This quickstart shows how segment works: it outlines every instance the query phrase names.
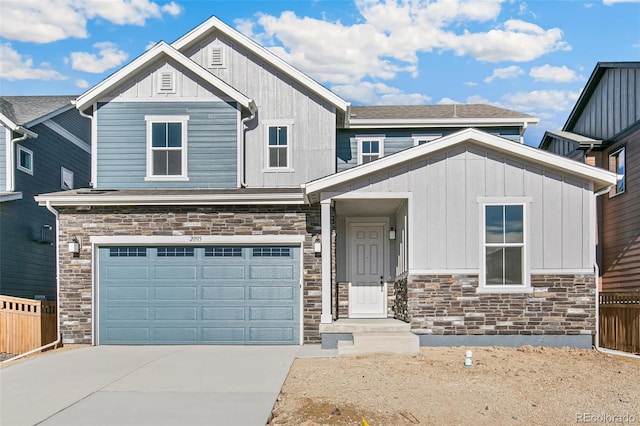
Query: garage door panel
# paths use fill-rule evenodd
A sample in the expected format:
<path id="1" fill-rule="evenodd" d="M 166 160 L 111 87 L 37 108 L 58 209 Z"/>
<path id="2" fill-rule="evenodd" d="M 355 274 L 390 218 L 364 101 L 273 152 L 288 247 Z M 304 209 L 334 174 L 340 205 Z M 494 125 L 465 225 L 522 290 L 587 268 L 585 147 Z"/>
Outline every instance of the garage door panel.
<path id="1" fill-rule="evenodd" d="M 294 267 L 287 265 L 285 266 L 270 265 L 266 266 L 250 266 L 250 280 L 257 280 L 268 279 L 293 280 L 294 278 Z"/>
<path id="2" fill-rule="evenodd" d="M 300 247 L 175 247 L 99 248 L 98 307 L 98 344 L 298 344 L 300 337 Z"/>
<path id="3" fill-rule="evenodd" d="M 206 300 L 217 301 L 243 301 L 245 298 L 245 287 L 234 287 L 230 286 L 212 287 L 208 286 L 202 288 L 202 299 Z"/>
<path id="4" fill-rule="evenodd" d="M 210 280 L 227 280 L 231 279 L 240 281 L 245 279 L 245 270 L 244 266 L 227 266 L 222 265 L 218 266 L 206 266 L 202 267 L 202 278 Z"/>
<path id="5" fill-rule="evenodd" d="M 153 277 L 157 280 L 195 280 L 197 277 L 197 266 L 185 266 L 181 267 L 171 266 L 155 266 Z"/>
<path id="6" fill-rule="evenodd" d="M 156 307 L 154 310 L 154 319 L 159 320 L 197 320 L 197 307 Z"/>
<path id="7" fill-rule="evenodd" d="M 245 321 L 245 309 L 244 305 L 239 307 L 206 307 L 202 309 L 202 320 L 227 321 Z"/>
<path id="8" fill-rule="evenodd" d="M 197 287 L 193 286 L 166 286 L 162 287 L 155 287 L 154 292 L 154 296 L 155 300 L 162 301 L 178 301 L 191 300 L 195 301 L 197 298 Z"/>
<path id="9" fill-rule="evenodd" d="M 126 286 L 120 286 L 116 287 L 111 287 L 106 290 L 105 295 L 107 300 L 112 301 L 145 301 L 149 300 L 149 290 L 146 286 L 142 287 Z"/>
<path id="10" fill-rule="evenodd" d="M 271 285 L 269 286 L 250 286 L 250 300 L 254 301 L 267 300 L 289 300 L 293 301 L 294 290 L 293 286 L 286 286 L 276 287 Z"/>
<path id="11" fill-rule="evenodd" d="M 245 343 L 245 331 L 244 327 L 208 327 L 202 329 L 202 341 L 206 343 L 217 343 L 240 344 Z"/>

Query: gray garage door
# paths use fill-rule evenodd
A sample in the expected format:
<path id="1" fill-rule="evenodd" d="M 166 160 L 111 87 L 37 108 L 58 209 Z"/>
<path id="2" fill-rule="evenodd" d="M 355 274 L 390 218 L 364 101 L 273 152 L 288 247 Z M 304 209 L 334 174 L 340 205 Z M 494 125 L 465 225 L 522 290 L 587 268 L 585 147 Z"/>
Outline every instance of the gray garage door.
<path id="1" fill-rule="evenodd" d="M 175 246 L 171 247 L 100 247 L 99 252 L 98 344 L 298 344 L 300 339 L 300 248 L 276 246 L 262 247 L 238 247 L 234 246 L 196 247 Z"/>

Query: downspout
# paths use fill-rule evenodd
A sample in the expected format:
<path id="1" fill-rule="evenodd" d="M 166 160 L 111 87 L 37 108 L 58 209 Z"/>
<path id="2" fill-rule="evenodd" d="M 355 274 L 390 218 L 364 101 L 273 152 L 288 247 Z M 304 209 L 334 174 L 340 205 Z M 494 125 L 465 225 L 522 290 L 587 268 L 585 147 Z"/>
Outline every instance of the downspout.
<path id="1" fill-rule="evenodd" d="M 58 337 L 54 342 L 50 343 L 3 361 L 2 364 L 8 363 L 25 357 L 37 352 L 40 352 L 49 348 L 56 346 L 61 343 L 62 337 L 60 330 L 60 278 L 59 273 L 60 269 L 59 260 L 59 213 L 51 206 L 51 202 L 47 199 L 46 204 L 46 208 L 56 217 L 56 236 L 55 240 L 56 248 L 56 299 L 57 303 L 56 310 L 56 332 Z"/>
<path id="2" fill-rule="evenodd" d="M 599 296 L 599 282 L 600 270 L 596 259 L 594 261 L 594 268 L 596 289 L 595 296 L 596 307 L 595 316 L 595 336 L 594 349 L 599 352 L 610 355 L 615 355 L 628 357 L 638 359 L 640 359 L 640 355 L 637 355 L 625 352 L 600 347 L 599 342 L 600 301 Z M 609 192 L 611 187 L 608 187 L 594 194 L 594 199 L 597 204 L 597 198 Z"/>
<path id="3" fill-rule="evenodd" d="M 247 188 L 246 177 L 246 132 L 248 128 L 247 123 L 255 118 L 256 114 L 256 110 L 252 108 L 251 110 L 251 115 L 242 119 L 241 121 L 242 129 L 242 143 L 241 147 L 242 151 L 242 158 L 241 165 L 242 169 L 240 172 L 241 177 L 240 188 Z"/>
<path id="4" fill-rule="evenodd" d="M 91 124 L 91 165 L 90 172 L 91 180 L 89 184 L 93 188 L 95 188 L 96 184 L 94 181 L 94 177 L 95 167 L 97 170 L 97 154 L 95 154 L 94 147 L 97 144 L 95 138 L 97 138 L 97 134 L 94 134 L 94 122 L 95 116 L 87 114 L 83 111 L 81 109 L 77 108 L 76 101 L 72 99 L 71 104 L 75 106 L 80 116 L 89 119 Z"/>

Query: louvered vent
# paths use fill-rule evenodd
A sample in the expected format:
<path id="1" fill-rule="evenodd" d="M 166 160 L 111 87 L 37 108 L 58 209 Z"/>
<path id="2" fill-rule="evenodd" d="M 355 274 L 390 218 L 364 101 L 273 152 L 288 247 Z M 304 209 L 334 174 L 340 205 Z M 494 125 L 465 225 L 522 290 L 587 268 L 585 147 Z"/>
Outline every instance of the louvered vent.
<path id="1" fill-rule="evenodd" d="M 209 51 L 209 68 L 219 68 L 224 67 L 224 62 L 223 47 L 211 47 Z"/>
<path id="2" fill-rule="evenodd" d="M 158 91 L 162 93 L 175 93 L 175 86 L 174 82 L 175 80 L 173 72 L 161 72 L 159 78 L 159 87 Z"/>

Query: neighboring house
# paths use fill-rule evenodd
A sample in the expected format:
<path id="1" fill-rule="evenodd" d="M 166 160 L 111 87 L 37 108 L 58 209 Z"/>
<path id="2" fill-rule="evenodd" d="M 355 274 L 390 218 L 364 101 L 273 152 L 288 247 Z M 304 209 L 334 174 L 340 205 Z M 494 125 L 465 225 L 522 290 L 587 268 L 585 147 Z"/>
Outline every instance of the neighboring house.
<path id="1" fill-rule="evenodd" d="M 345 318 L 399 318 L 408 322 L 423 344 L 448 344 L 477 336 L 484 345 L 537 343 L 590 346 L 595 322 L 594 241 L 585 230 L 595 227 L 594 193 L 616 182 L 613 174 L 520 144 L 526 126 L 538 122 L 534 117 L 485 105 L 354 107 L 216 18 L 212 18 L 172 44 L 160 43 L 76 99 L 76 108 L 92 116 L 93 188 L 36 196 L 41 205 L 48 203 L 59 210 L 60 304 L 63 342 L 103 344 L 292 344 L 321 342 L 329 345 L 342 336 L 330 327 Z"/>
<path id="2" fill-rule="evenodd" d="M 617 174 L 617 183 L 606 193 L 600 196 L 597 203 L 598 215 L 597 238 L 598 242 L 598 261 L 601 277 L 601 289 L 607 291 L 625 291 L 640 290 L 640 62 L 600 62 L 596 66 L 562 130 L 546 132 L 539 148 L 583 162 L 605 168 Z"/>
<path id="3" fill-rule="evenodd" d="M 89 186 L 90 176 L 90 124 L 88 119 L 82 117 L 71 103 L 75 96 L 1 96 L 0 102 L 0 294 L 28 298 L 43 298 L 56 301 L 56 252 L 55 247 L 56 225 L 55 218 L 46 208 L 38 206 L 32 197 L 43 192 L 66 190 Z"/>

